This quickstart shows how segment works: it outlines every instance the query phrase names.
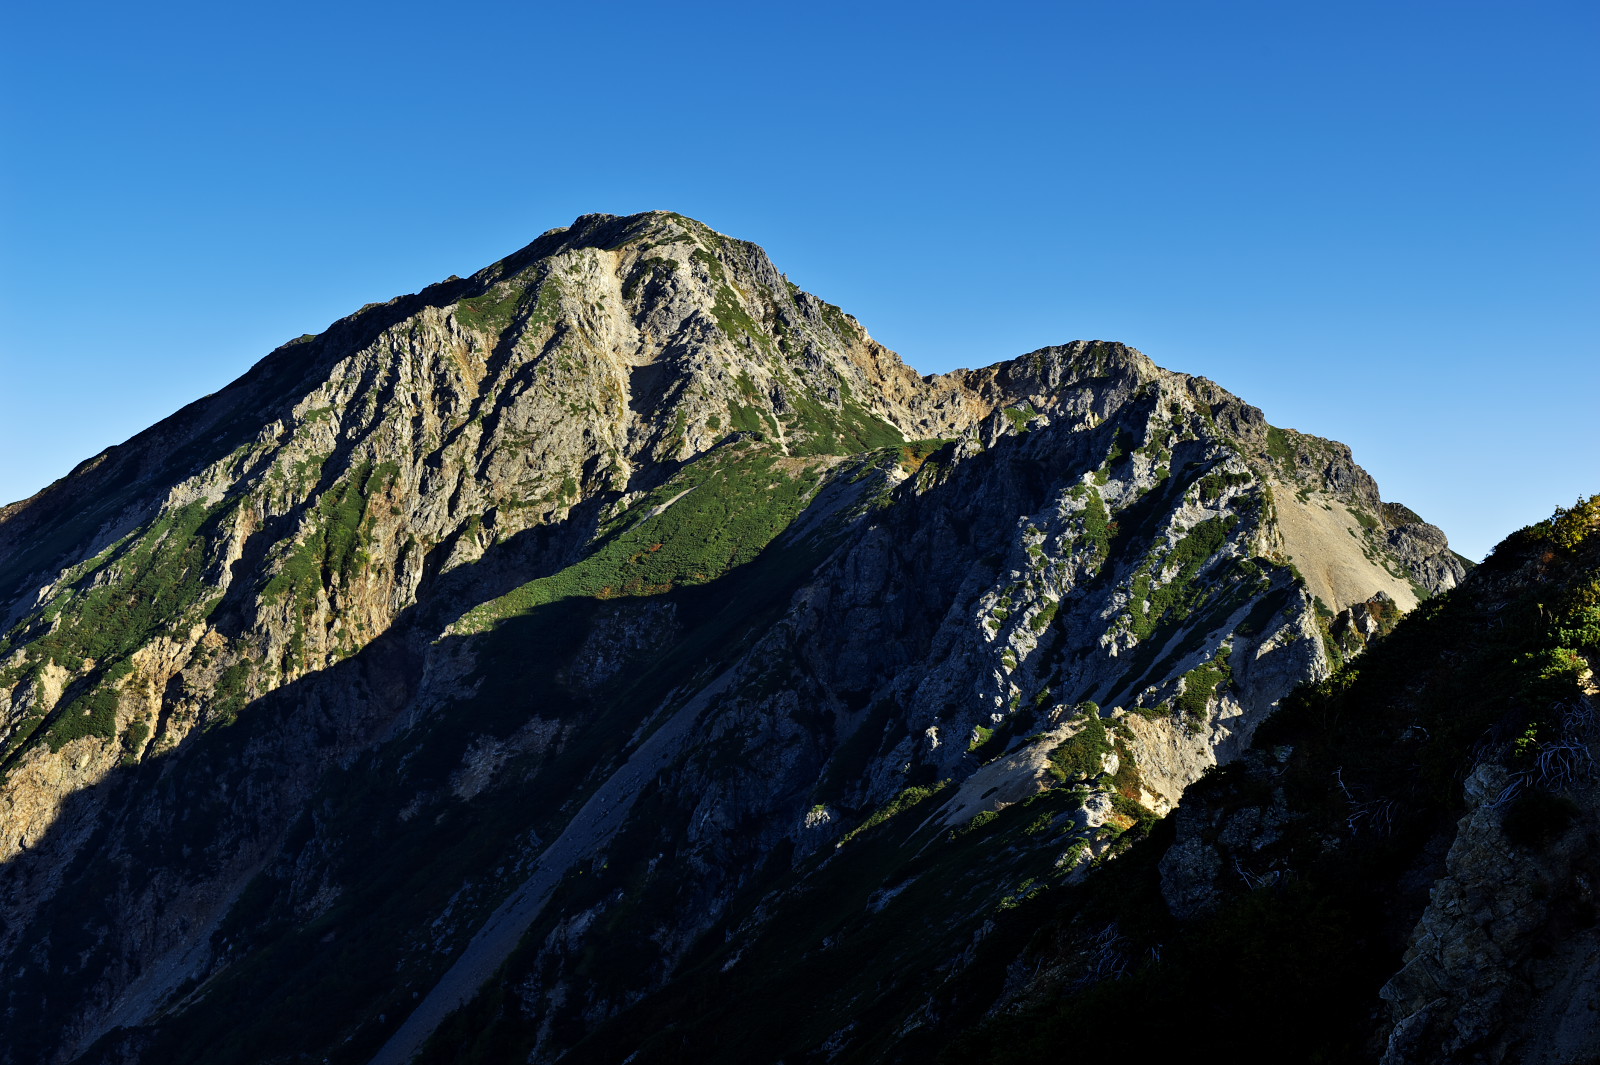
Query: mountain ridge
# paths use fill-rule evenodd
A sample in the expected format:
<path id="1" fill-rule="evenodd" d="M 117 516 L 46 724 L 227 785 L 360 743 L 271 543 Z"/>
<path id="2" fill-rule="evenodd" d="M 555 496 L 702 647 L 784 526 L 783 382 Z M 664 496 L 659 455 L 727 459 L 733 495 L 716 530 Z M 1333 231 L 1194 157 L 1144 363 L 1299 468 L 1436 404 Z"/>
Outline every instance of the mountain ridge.
<path id="1" fill-rule="evenodd" d="M 1300 681 L 1319 679 L 1393 621 L 1397 601 L 1451 587 L 1464 573 L 1439 532 L 1382 497 L 1343 445 L 1277 428 L 1237 397 L 1114 342 L 1074 341 L 981 369 L 918 377 L 844 312 L 791 286 L 760 250 L 675 214 L 582 217 L 480 272 L 366 309 L 278 349 L 233 384 L 105 453 L 0 518 L 0 919 L 0 953 L 22 964 L 5 982 L 14 1061 L 322 1054 L 368 1061 L 557 840 L 595 824 L 538 906 L 504 964 L 527 970 L 532 1029 L 496 1028 L 550 1061 L 674 979 L 732 913 L 786 910 L 761 884 L 807 898 L 814 880 L 881 855 L 880 891 L 937 854 L 970 853 L 970 900 L 952 908 L 925 899 L 939 951 L 977 934 L 988 893 L 1081 876 L 1149 826 L 1206 767 L 1242 751 L 1256 724 Z M 648 781 L 632 781 L 621 821 L 583 810 L 670 721 L 681 739 Z M 257 1025 L 225 1030 L 231 1003 L 257 1002 L 265 1025 L 330 995 L 348 1006 L 313 1009 L 294 1046 Z M 1039 810 L 1047 843 L 1024 849 L 1007 808 Z M 626 941 L 641 959 L 613 973 L 584 960 Z M 1344 582 L 1301 574 L 1294 561 L 1337 556 Z M 81 942 L 59 927 L 71 913 L 100 914 Z M 655 930 L 638 943 L 620 915 L 629 906 Z M 752 943 L 771 943 L 776 927 L 751 916 Z M 378 868 L 408 885 L 401 898 L 373 879 Z"/>

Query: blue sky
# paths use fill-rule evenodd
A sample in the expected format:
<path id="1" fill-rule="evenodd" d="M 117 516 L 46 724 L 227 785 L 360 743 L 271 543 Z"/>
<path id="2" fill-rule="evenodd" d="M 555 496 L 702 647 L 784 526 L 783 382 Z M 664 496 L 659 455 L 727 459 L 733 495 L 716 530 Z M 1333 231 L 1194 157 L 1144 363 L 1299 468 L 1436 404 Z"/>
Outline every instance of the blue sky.
<path id="1" fill-rule="evenodd" d="M 73 4 L 15 7 L 3 50 L 0 181 L 0 499 L 23 498 L 87 457 L 234 378 L 275 345 L 373 302 L 478 268 L 582 213 L 674 209 L 764 247 L 795 282 L 846 308 L 922 373 L 980 365 L 1079 337 L 1123 340 L 1170 368 L 1207 376 L 1262 408 L 1274 423 L 1346 441 L 1389 497 L 1445 527 L 1457 549 L 1478 558 L 1504 533 L 1600 489 L 1597 221 L 1600 9 L 1592 3 L 1264 3 L 846 4 L 482 4 L 452 14 L 436 5 L 290 2 L 270 6 Z"/>

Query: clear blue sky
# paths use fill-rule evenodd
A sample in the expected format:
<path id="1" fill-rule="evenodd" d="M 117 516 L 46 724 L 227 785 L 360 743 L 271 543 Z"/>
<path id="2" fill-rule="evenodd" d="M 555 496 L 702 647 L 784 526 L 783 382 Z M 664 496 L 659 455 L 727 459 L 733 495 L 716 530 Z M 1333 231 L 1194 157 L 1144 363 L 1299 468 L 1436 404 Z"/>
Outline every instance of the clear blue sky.
<path id="1" fill-rule="evenodd" d="M 1597 223 L 1600 8 L 1589 2 L 1062 2 L 1051 4 L 515 4 L 289 3 L 13 5 L 0 55 L 0 499 L 24 498 L 81 460 L 234 378 L 275 345 L 373 302 L 478 268 L 581 213 L 673 209 L 765 247 L 794 281 L 843 306 L 923 373 L 980 365 L 1074 338 L 1122 339 L 1168 367 L 1210 377 L 1264 409 L 1273 422 L 1348 442 L 1385 491 L 1444 527 L 1460 551 L 1477 558 L 1503 534 L 1600 488 Z"/>

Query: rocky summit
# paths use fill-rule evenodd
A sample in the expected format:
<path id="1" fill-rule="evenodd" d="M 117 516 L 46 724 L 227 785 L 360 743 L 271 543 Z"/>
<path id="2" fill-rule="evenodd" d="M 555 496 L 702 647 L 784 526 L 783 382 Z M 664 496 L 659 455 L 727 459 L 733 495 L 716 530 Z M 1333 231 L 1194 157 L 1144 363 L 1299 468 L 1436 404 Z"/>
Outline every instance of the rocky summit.
<path id="1" fill-rule="evenodd" d="M 790 283 L 760 249 L 676 214 L 587 215 L 478 273 L 362 310 L 270 353 L 253 370 L 0 514 L 0 1062 L 864 1062 L 1005 1054 L 1005 1020 L 1077 1038 L 1038 1010 L 1062 997 L 1115 1013 L 1103 988 L 1145 979 L 1178 934 L 1123 916 L 1074 925 L 1117 882 L 1151 920 L 1205 928 L 1241 889 L 1293 876 L 1307 853 L 1337 853 L 1337 824 L 1290 832 L 1295 794 L 1359 806 L 1358 828 L 1404 821 L 1356 758 L 1324 766 L 1345 733 L 1273 716 L 1277 758 L 1251 739 L 1274 711 L 1353 675 L 1368 644 L 1388 646 L 1467 575 L 1440 531 L 1381 494 L 1342 444 L 1269 425 L 1260 412 L 1206 379 L 1166 370 L 1119 342 L 1073 341 L 980 369 L 919 377 L 850 315 Z M 1428 867 L 1394 873 L 1418 933 L 1403 968 L 1373 962 L 1362 1047 L 1420 1063 L 1442 1040 L 1445 978 L 1468 1000 L 1477 969 L 1437 944 L 1476 929 L 1469 838 L 1431 843 L 1450 883 L 1424 915 Z M 1476 818 L 1516 766 L 1473 770 Z M 1459 800 L 1442 768 L 1431 840 Z M 1212 807 L 1179 800 L 1201 776 Z"/>

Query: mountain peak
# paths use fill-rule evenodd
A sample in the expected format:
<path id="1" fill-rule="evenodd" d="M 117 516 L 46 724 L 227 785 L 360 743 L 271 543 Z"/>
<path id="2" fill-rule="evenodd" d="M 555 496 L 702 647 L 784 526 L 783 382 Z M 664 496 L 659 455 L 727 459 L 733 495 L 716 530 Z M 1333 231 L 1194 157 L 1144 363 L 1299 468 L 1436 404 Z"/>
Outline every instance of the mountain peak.
<path id="1" fill-rule="evenodd" d="M 718 1043 L 716 1011 L 686 1015 L 674 1003 L 790 1001 L 795 987 L 824 986 L 903 1019 L 919 1015 L 902 974 L 944 972 L 981 938 L 990 914 L 1040 886 L 1082 878 L 1171 808 L 1205 768 L 1233 758 L 1284 694 L 1358 652 L 1406 604 L 1462 576 L 1437 532 L 1381 498 L 1343 445 L 1275 428 L 1239 398 L 1112 341 L 1071 341 L 984 368 L 920 377 L 841 309 L 790 284 L 760 249 L 672 212 L 583 216 L 483 270 L 363 310 L 279 348 L 245 375 L 0 515 L 0 995 L 11 1005 L 0 1065 L 97 1055 L 124 1060 L 407 1060 L 455 1007 L 512 1058 L 621 1060 L 640 1050 L 629 1009 L 672 1015 L 686 1058 Z M 776 1015 L 756 1023 L 767 1057 L 801 1059 L 850 1020 L 830 1013 L 826 1032 L 786 1032 Z M 814 930 L 825 926 L 872 963 L 846 966 Z M 504 964 L 506 1007 L 473 995 Z"/>

